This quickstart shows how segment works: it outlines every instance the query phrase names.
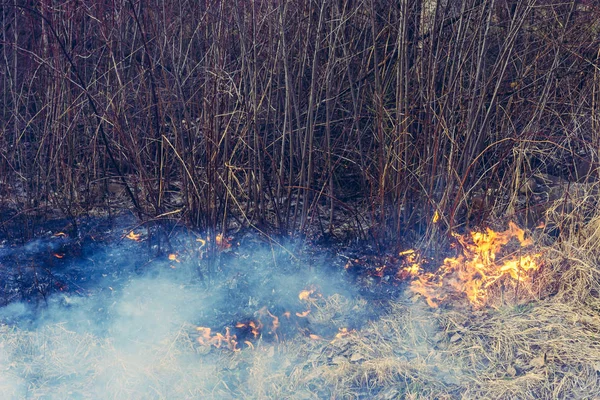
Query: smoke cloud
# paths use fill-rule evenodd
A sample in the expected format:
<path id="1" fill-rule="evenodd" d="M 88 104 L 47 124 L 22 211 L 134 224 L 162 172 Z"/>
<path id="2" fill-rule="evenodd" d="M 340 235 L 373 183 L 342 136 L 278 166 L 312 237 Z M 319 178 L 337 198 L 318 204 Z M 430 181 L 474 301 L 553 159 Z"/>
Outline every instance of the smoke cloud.
<path id="1" fill-rule="evenodd" d="M 289 242 L 284 247 L 267 245 L 250 236 L 231 251 L 221 253 L 219 262 L 211 266 L 202 260 L 201 244 L 192 236 L 180 234 L 170 240 L 169 252 L 176 254 L 175 260 L 164 257 L 147 258 L 158 250 L 144 243 L 124 239 L 110 245 L 91 241 L 72 251 L 72 239 L 52 237 L 31 242 L 21 247 L 3 248 L 0 263 L 2 270 L 21 269 L 21 279 L 38 279 L 37 288 L 28 294 L 14 293 L 20 300 L 7 302 L 0 310 L 0 399 L 36 398 L 53 399 L 174 399 L 216 397 L 244 384 L 250 390 L 259 390 L 253 377 L 255 365 L 248 358 L 264 357 L 263 353 L 241 356 L 246 364 L 234 366 L 223 364 L 224 354 L 230 355 L 230 350 L 198 345 L 196 326 L 210 327 L 213 333 L 225 334 L 227 328 L 238 335 L 240 355 L 263 340 L 276 344 L 299 334 L 307 334 L 317 328 L 293 315 L 305 311 L 308 306 L 299 300 L 298 293 L 305 288 L 317 288 L 319 294 L 337 296 L 341 299 L 358 298 L 358 294 L 342 273 L 327 266 L 328 260 L 307 255 L 300 244 Z M 267 312 L 280 319 L 281 329 L 255 338 L 248 330 L 234 328 L 237 323 L 264 318 Z M 330 318 L 339 322 L 326 321 L 333 332 L 340 326 L 354 323 L 346 317 L 332 314 Z M 264 368 L 277 369 L 286 361 L 271 353 Z M 299 261 L 293 254 L 305 254 Z M 354 315 L 362 320 L 366 315 Z M 8 288 L 15 285 L 14 277 Z"/>

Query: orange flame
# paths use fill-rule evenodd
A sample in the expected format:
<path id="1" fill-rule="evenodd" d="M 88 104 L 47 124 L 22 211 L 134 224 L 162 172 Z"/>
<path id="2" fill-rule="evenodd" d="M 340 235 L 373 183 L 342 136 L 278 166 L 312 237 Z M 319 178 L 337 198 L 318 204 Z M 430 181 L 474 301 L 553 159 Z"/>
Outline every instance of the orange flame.
<path id="1" fill-rule="evenodd" d="M 351 332 L 354 332 L 354 330 L 350 331 L 346 328 L 339 328 L 339 332 L 335 335 L 334 341 L 337 340 L 341 339 L 350 335 Z"/>
<path id="2" fill-rule="evenodd" d="M 304 302 L 313 303 L 317 301 L 317 299 L 323 296 L 319 293 L 318 293 L 316 288 L 314 287 L 310 287 L 308 288 L 300 291 L 298 295 L 299 300 L 300 300 Z"/>
<path id="3" fill-rule="evenodd" d="M 226 251 L 231 248 L 231 237 L 226 237 L 222 234 L 216 234 L 215 240 L 216 248 L 220 251 Z M 211 241 L 210 235 L 205 239 L 198 237 L 196 238 L 196 242 L 200 243 L 200 249 L 202 249 L 207 243 Z"/>
<path id="4" fill-rule="evenodd" d="M 198 337 L 198 340 L 201 344 L 205 344 L 205 341 L 209 341 L 211 338 L 211 328 L 205 327 L 197 327 L 196 330 L 200 333 L 201 337 Z"/>
<path id="5" fill-rule="evenodd" d="M 130 231 L 128 235 L 124 236 L 128 239 L 135 241 L 141 241 L 141 234 L 135 234 L 134 231 Z"/>
<path id="6" fill-rule="evenodd" d="M 303 290 L 299 293 L 298 298 L 302 301 L 308 301 L 310 297 L 310 295 L 314 293 L 314 289 L 312 290 Z"/>
<path id="7" fill-rule="evenodd" d="M 229 238 L 225 238 L 223 234 L 217 234 L 215 239 L 217 247 L 221 251 L 229 249 L 231 245 Z"/>
<path id="8" fill-rule="evenodd" d="M 57 258 L 60 259 L 64 258 L 64 254 L 60 253 L 56 253 L 52 254 Z"/>
<path id="9" fill-rule="evenodd" d="M 251 329 L 252 335 L 253 333 L 254 338 L 256 338 L 258 337 L 260 333 L 260 329 L 262 328 L 262 325 L 259 320 L 257 324 L 255 321 L 250 321 L 248 325 Z"/>
<path id="10" fill-rule="evenodd" d="M 513 282 L 514 287 L 519 283 L 526 284 L 531 282 L 531 272 L 539 269 L 540 265 L 538 261 L 540 254 L 526 254 L 510 255 L 499 261 L 495 260 L 501 249 L 513 239 L 517 240 L 521 248 L 529 247 L 533 244 L 530 238 L 525 239 L 525 232 L 511 222 L 507 230 L 503 232 L 497 232 L 488 228 L 485 232 L 471 232 L 470 237 L 452 234 L 461 245 L 463 250 L 461 255 L 455 258 L 447 258 L 436 273 L 422 273 L 419 266 L 415 264 L 409 266 L 400 271 L 400 275 L 405 274 L 417 278 L 411 282 L 411 291 L 421 294 L 425 299 L 428 305 L 435 308 L 449 296 L 452 291 L 465 294 L 473 306 L 478 307 L 485 305 L 489 298 L 489 289 L 497 282 Z"/>
<path id="11" fill-rule="evenodd" d="M 236 352 L 241 350 L 237 347 L 237 339 L 236 335 L 231 335 L 229 327 L 225 328 L 225 335 L 218 332 L 213 335 L 211 332 L 211 328 L 203 327 L 197 327 L 196 330 L 201 334 L 197 339 L 200 345 L 205 346 L 214 346 L 215 348 L 219 348 L 223 345 L 225 345 L 231 350 Z"/>
<path id="12" fill-rule="evenodd" d="M 296 315 L 297 317 L 304 318 L 308 316 L 310 314 L 311 310 L 307 310 L 301 313 L 298 313 L 297 311 Z"/>
<path id="13" fill-rule="evenodd" d="M 301 293 L 299 295 L 298 293 L 298 298 L 303 301 L 307 301 L 310 296 L 310 295 L 314 293 L 314 290 L 303 290 L 299 292 Z"/>
<path id="14" fill-rule="evenodd" d="M 417 277 L 421 273 L 422 269 L 418 259 L 418 254 L 415 249 L 410 249 L 399 253 L 400 256 L 404 256 L 404 267 L 399 270 L 397 274 L 398 278 L 403 280 L 412 277 Z"/>
<path id="15" fill-rule="evenodd" d="M 176 261 L 174 262 L 180 263 L 180 259 L 179 261 L 177 254 L 172 253 L 174 254 L 168 254 L 168 259 L 171 261 Z"/>
<path id="16" fill-rule="evenodd" d="M 354 330 L 348 330 L 348 328 L 342 327 L 344 328 L 339 328 L 339 330 L 337 334 L 336 334 L 334 338 L 331 342 L 331 344 L 335 343 L 340 340 L 349 336 L 352 334 L 354 334 L 357 332 L 353 329 Z"/>

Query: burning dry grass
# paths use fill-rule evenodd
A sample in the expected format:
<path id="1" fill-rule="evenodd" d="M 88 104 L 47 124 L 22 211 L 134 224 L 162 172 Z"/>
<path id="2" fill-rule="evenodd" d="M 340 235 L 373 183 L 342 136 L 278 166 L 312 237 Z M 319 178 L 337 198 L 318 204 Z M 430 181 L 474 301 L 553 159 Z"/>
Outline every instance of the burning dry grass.
<path id="1" fill-rule="evenodd" d="M 481 311 L 430 309 L 425 306 L 396 303 L 388 315 L 374 322 L 367 328 L 336 340 L 318 345 L 308 342 L 300 352 L 308 355 L 308 360 L 295 366 L 299 381 L 304 387 L 325 388 L 316 397 L 353 398 L 488 398 L 492 399 L 593 398 L 600 395 L 600 382 L 597 375 L 600 370 L 600 319 L 595 304 L 584 304 L 559 297 L 524 305 Z"/>
<path id="2" fill-rule="evenodd" d="M 517 303 L 519 300 L 519 290 L 527 292 L 525 298 L 531 298 L 534 287 L 532 275 L 541 269 L 541 254 L 525 250 L 533 245 L 531 238 L 525 238 L 525 232 L 511 222 L 507 230 L 499 233 L 489 228 L 484 232 L 473 232 L 469 235 L 454 234 L 461 253 L 458 257 L 446 258 L 443 265 L 435 272 L 423 272 L 419 265 L 413 263 L 399 272 L 401 276 L 414 276 L 410 289 L 423 296 L 431 307 L 437 308 L 439 304 L 454 295 L 465 295 L 472 305 L 478 308 L 487 305 L 493 305 L 491 300 L 504 301 L 504 293 L 509 292 Z M 498 257 L 511 242 L 516 242 L 518 246 L 517 251 Z M 500 290 L 502 296 L 494 296 L 494 292 Z"/>
<path id="3" fill-rule="evenodd" d="M 361 330 L 347 332 L 332 339 L 301 337 L 282 344 L 257 343 L 254 349 L 249 348 L 237 353 L 216 351 L 205 354 L 198 354 L 188 335 L 191 327 L 184 327 L 159 345 L 126 349 L 92 335 L 73 333 L 56 324 L 38 332 L 30 333 L 3 328 L 1 332 L 2 352 L 12 361 L 3 367 L 2 394 L 9 394 L 6 384 L 18 385 L 24 376 L 36 385 L 14 391 L 15 398 L 95 398 L 100 392 L 106 399 L 191 398 L 376 398 L 380 399 L 403 398 L 589 398 L 600 393 L 598 374 L 600 370 L 600 320 L 593 306 L 572 302 L 549 300 L 531 305 L 476 312 L 433 310 L 424 305 L 394 304 L 390 313 Z"/>
<path id="4" fill-rule="evenodd" d="M 542 272 L 534 277 L 539 287 L 546 287 L 546 293 L 537 292 L 537 298 L 502 299 L 502 292 L 490 292 L 488 307 L 477 307 L 465 301 L 445 303 L 434 309 L 418 296 L 393 302 L 388 311 L 359 329 L 349 329 L 352 314 L 363 314 L 367 303 L 339 295 L 320 295 L 317 290 L 309 289 L 298 296 L 310 312 L 304 318 L 313 330 L 300 330 L 301 334 L 279 341 L 258 339 L 239 351 L 203 346 L 194 337 L 195 327 L 184 325 L 158 343 L 118 343 L 89 334 L 71 332 L 61 325 L 52 325 L 35 332 L 0 327 L 0 398 L 67 398 L 150 399 L 204 398 L 279 399 L 358 398 L 391 399 L 396 398 L 419 399 L 488 398 L 493 399 L 600 398 L 600 286 L 599 253 L 596 248 L 586 248 L 565 240 L 541 249 L 545 264 Z"/>

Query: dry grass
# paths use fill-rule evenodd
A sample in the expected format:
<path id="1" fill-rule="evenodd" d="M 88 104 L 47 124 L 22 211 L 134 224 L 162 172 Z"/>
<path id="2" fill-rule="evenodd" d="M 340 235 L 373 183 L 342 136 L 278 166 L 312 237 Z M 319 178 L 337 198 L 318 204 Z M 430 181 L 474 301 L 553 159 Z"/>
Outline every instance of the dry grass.
<path id="1" fill-rule="evenodd" d="M 12 398 L 6 385 L 27 383 L 27 392 L 14 398 L 128 398 L 132 399 L 217 398 L 441 398 L 587 398 L 600 395 L 600 383 L 597 374 L 600 369 L 600 319 L 597 315 L 597 298 L 582 303 L 568 293 L 568 289 L 578 285 L 576 280 L 572 285 L 565 283 L 562 295 L 526 305 L 477 311 L 444 309 L 433 310 L 422 304 L 393 304 L 389 313 L 362 329 L 337 338 L 317 339 L 298 337 L 283 344 L 257 343 L 255 349 L 246 348 L 239 353 L 215 350 L 203 355 L 186 333 L 192 330 L 184 326 L 169 339 L 157 345 L 123 348 L 93 335 L 71 332 L 57 324 L 34 333 L 3 327 L 0 332 L 4 374 L 0 386 L 4 398 Z M 581 264 L 576 269 L 595 275 L 592 266 Z M 571 274 L 578 281 L 583 274 Z"/>
<path id="2" fill-rule="evenodd" d="M 343 331 L 352 324 L 353 316 L 363 315 L 370 305 L 362 299 L 351 299 L 338 294 L 320 297 L 313 295 L 305 306 L 312 311 L 306 316 L 311 330 L 281 342 L 256 341 L 253 348 L 243 344 L 240 352 L 199 346 L 193 339 L 194 326 L 183 325 L 158 343 L 121 343 L 87 333 L 69 331 L 62 325 L 51 325 L 37 331 L 28 331 L 4 326 L 0 327 L 0 398 L 161 399 L 197 398 L 302 399 L 334 398 L 481 399 L 600 398 L 600 284 L 599 253 L 594 237 L 598 218 L 593 208 L 581 217 L 583 204 L 580 200 L 571 212 L 580 213 L 581 229 L 572 229 L 576 215 L 562 213 L 562 234 L 553 243 L 539 247 L 545 262 L 543 270 L 536 276 L 528 296 L 491 301 L 492 306 L 476 310 L 459 301 L 432 310 L 418 297 L 391 302 L 389 309 L 360 329 Z M 552 221 L 556 207 L 549 207 L 548 220 Z M 537 242 L 542 244 L 544 233 L 538 233 Z M 308 333 L 320 333 L 320 337 L 310 337 Z"/>

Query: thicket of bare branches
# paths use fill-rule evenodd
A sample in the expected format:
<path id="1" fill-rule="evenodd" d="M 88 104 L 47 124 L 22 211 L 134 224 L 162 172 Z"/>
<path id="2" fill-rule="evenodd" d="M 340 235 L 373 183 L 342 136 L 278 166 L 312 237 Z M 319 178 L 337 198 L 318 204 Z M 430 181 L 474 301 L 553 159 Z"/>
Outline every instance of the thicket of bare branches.
<path id="1" fill-rule="evenodd" d="M 598 114 L 600 9 L 593 1 L 535 0 L 330 0 L 258 1 L 124 0 L 102 1 L 10 0 L 2 4 L 0 158 L 0 192 L 17 194 L 19 211 L 27 212 L 59 207 L 68 217 L 108 205 L 118 193 L 142 219 L 177 218 L 193 226 L 220 232 L 239 224 L 290 232 L 315 227 L 338 236 L 345 230 L 385 240 L 411 230 L 421 234 L 487 218 L 489 213 L 520 214 L 515 198 L 525 190 L 535 172 L 573 182 L 597 177 L 600 122 Z"/>

